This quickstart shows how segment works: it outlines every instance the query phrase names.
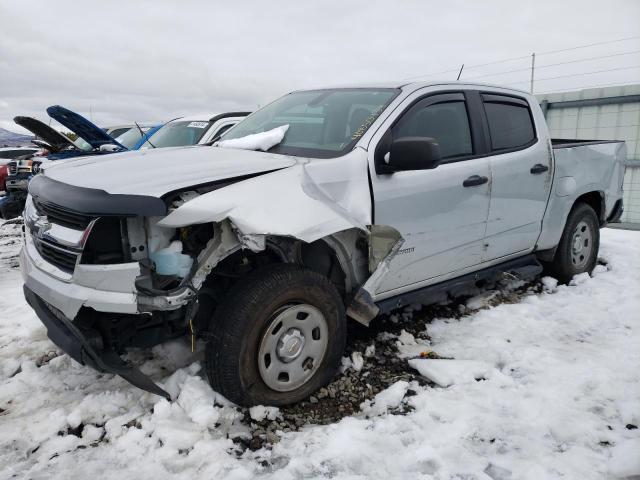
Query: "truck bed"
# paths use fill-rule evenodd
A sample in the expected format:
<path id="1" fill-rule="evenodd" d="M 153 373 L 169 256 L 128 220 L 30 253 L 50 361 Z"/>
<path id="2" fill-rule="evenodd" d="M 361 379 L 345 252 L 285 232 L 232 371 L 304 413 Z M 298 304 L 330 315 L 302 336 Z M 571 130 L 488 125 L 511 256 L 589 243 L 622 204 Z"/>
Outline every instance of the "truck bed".
<path id="1" fill-rule="evenodd" d="M 542 250 L 555 247 L 558 243 L 567 217 L 572 206 L 578 197 L 587 192 L 600 192 L 605 206 L 604 211 L 598 213 L 602 223 L 615 216 L 621 207 L 622 195 L 622 185 L 624 177 L 624 161 L 626 157 L 626 147 L 624 141 L 566 139 L 552 139 L 555 168 L 553 180 L 553 195 L 550 196 L 543 223 L 542 233 L 538 241 L 538 249 Z"/>

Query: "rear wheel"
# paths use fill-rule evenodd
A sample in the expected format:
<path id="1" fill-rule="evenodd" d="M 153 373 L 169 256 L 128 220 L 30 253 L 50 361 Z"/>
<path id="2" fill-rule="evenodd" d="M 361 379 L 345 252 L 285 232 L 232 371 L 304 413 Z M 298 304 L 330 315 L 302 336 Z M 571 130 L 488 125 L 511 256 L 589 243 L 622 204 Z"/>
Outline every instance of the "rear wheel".
<path id="1" fill-rule="evenodd" d="M 569 215 L 553 261 L 548 267 L 549 273 L 563 283 L 568 283 L 574 275 L 592 271 L 596 264 L 599 247 L 599 222 L 596 214 L 592 207 L 581 202 L 573 208 Z"/>
<path id="2" fill-rule="evenodd" d="M 210 383 L 214 389 L 237 404 L 249 406 L 259 404 L 280 406 L 300 401 L 330 381 L 337 371 L 346 341 L 346 319 L 342 300 L 333 284 L 322 275 L 295 265 L 283 264 L 269 266 L 257 271 L 234 286 L 229 295 L 215 311 L 209 328 L 210 340 L 206 347 L 206 367 Z"/>

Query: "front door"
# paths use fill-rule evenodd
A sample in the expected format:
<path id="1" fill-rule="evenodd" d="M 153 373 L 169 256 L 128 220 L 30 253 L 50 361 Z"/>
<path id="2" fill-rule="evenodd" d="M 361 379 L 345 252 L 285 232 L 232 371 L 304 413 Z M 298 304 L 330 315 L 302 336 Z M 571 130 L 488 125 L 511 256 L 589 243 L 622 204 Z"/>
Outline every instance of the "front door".
<path id="1" fill-rule="evenodd" d="M 374 293 L 388 296 L 438 281 L 438 277 L 478 265 L 482 260 L 483 244 L 489 208 L 491 173 L 489 159 L 478 156 L 483 148 L 478 142 L 482 135 L 474 127 L 477 123 L 469 120 L 469 96 L 462 93 L 447 93 L 427 96 L 412 103 L 390 127 L 379 142 L 378 147 L 392 139 L 407 137 L 430 137 L 438 141 L 443 159 L 441 164 L 433 169 L 395 172 L 391 174 L 377 174 L 371 171 L 374 200 L 374 223 L 380 225 L 388 225 L 399 231 L 405 241 L 398 255 L 393 258 L 388 271 Z"/>

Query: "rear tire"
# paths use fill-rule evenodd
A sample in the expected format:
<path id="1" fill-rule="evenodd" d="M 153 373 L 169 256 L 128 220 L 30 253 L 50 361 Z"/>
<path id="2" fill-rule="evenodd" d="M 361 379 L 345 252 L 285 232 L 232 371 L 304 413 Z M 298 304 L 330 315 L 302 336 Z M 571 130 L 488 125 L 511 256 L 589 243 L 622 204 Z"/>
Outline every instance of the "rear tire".
<path id="1" fill-rule="evenodd" d="M 590 205 L 580 203 L 574 206 L 567 219 L 564 230 L 553 261 L 547 265 L 548 273 L 563 283 L 568 283 L 575 275 L 586 272 L 590 273 L 596 265 L 599 247 L 599 221 L 596 213 Z"/>
<path id="2" fill-rule="evenodd" d="M 215 311 L 209 327 L 210 339 L 206 346 L 206 371 L 212 388 L 236 404 L 250 406 L 259 404 L 281 406 L 301 401 L 332 380 L 340 364 L 346 341 L 346 317 L 343 302 L 334 285 L 322 275 L 293 264 L 267 265 L 239 282 Z"/>

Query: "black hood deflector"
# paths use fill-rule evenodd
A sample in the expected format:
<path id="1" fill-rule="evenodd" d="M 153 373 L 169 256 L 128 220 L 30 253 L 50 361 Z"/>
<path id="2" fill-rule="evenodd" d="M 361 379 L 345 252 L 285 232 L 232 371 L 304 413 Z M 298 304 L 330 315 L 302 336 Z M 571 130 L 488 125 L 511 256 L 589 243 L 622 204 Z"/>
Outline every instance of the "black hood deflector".
<path id="1" fill-rule="evenodd" d="M 54 180 L 43 175 L 37 175 L 29 182 L 29 193 L 40 202 L 51 203 L 72 211 L 94 216 L 164 216 L 167 212 L 166 205 L 162 199 L 150 196 L 127 194 L 111 194 L 103 190 L 76 186 L 67 184 Z"/>

